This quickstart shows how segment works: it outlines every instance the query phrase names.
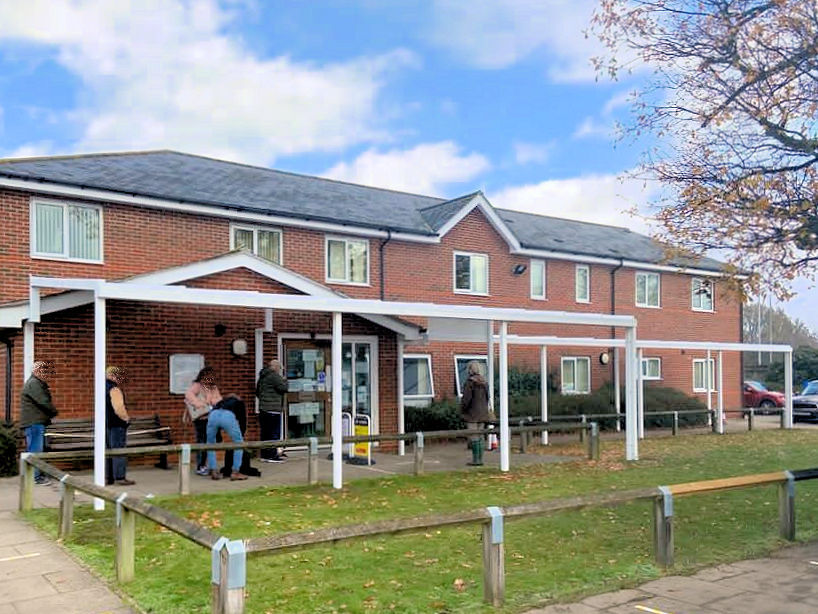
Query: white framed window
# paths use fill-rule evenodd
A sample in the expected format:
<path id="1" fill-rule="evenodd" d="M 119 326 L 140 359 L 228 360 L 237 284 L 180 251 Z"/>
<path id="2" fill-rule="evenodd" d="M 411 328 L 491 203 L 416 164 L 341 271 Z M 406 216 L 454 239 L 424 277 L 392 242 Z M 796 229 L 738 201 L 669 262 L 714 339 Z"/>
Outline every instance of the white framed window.
<path id="1" fill-rule="evenodd" d="M 642 359 L 642 376 L 643 380 L 659 380 L 662 378 L 661 373 L 661 358 L 655 357 L 646 357 Z"/>
<path id="2" fill-rule="evenodd" d="M 231 225 L 230 249 L 247 249 L 256 255 L 264 259 L 277 264 L 283 264 L 283 255 L 282 232 L 277 229 L 239 225 Z"/>
<path id="3" fill-rule="evenodd" d="M 488 291 L 489 265 L 488 256 L 484 254 L 464 252 L 454 252 L 453 261 L 454 293 L 466 294 L 487 295 Z"/>
<path id="4" fill-rule="evenodd" d="M 431 355 L 427 354 L 405 354 L 403 360 L 403 391 L 404 399 L 411 400 L 431 400 L 434 396 L 434 387 L 432 369 Z"/>
<path id="5" fill-rule="evenodd" d="M 695 311 L 701 311 L 710 312 L 714 311 L 714 286 L 712 280 L 697 278 L 693 278 L 691 284 L 691 297 L 692 309 Z"/>
<path id="6" fill-rule="evenodd" d="M 369 285 L 369 241 L 364 239 L 354 239 L 326 236 L 325 247 L 326 282 L 354 285 Z"/>
<path id="7" fill-rule="evenodd" d="M 693 359 L 693 392 L 708 392 L 708 375 L 706 367 L 708 359 Z M 715 359 L 709 359 L 709 385 L 711 391 L 715 391 Z"/>
<path id="8" fill-rule="evenodd" d="M 590 267 L 586 265 L 576 265 L 575 272 L 575 300 L 579 303 L 590 303 Z"/>
<path id="9" fill-rule="evenodd" d="M 660 282 L 660 274 L 652 272 L 635 272 L 635 305 L 639 307 L 660 308 L 660 293 L 661 289 Z"/>
<path id="10" fill-rule="evenodd" d="M 561 360 L 561 390 L 562 394 L 586 394 L 590 393 L 590 357 L 563 357 Z"/>
<path id="11" fill-rule="evenodd" d="M 542 300 L 546 300 L 546 266 L 545 261 L 539 260 L 531 260 L 529 265 L 530 277 L 530 297 L 533 299 Z"/>
<path id="12" fill-rule="evenodd" d="M 35 199 L 31 204 L 30 226 L 31 252 L 32 257 L 66 260 L 77 262 L 103 263 L 103 229 L 102 210 L 99 206 Z"/>
<path id="13" fill-rule="evenodd" d="M 488 373 L 487 364 L 487 355 L 454 355 L 455 367 L 455 378 L 456 392 L 458 397 L 462 396 L 463 387 L 468 377 L 468 366 L 470 362 L 474 361 L 479 363 L 481 367 L 481 374 L 486 378 Z"/>

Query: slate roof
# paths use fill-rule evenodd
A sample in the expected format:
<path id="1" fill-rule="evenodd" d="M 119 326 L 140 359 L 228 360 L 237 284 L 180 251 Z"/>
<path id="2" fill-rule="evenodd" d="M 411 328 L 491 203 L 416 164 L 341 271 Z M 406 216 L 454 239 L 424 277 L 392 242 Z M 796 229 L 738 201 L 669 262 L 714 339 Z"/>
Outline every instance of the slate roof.
<path id="1" fill-rule="evenodd" d="M 450 200 L 366 186 L 252 166 L 172 151 L 150 151 L 0 160 L 0 177 L 56 183 L 187 203 L 213 206 L 240 211 L 432 236 L 476 196 L 477 192 Z M 620 228 L 533 214 L 497 209 L 498 214 L 524 247 L 582 255 L 629 260 L 668 265 L 663 248 L 648 237 Z M 677 259 L 669 264 L 721 271 L 723 264 L 711 259 Z"/>

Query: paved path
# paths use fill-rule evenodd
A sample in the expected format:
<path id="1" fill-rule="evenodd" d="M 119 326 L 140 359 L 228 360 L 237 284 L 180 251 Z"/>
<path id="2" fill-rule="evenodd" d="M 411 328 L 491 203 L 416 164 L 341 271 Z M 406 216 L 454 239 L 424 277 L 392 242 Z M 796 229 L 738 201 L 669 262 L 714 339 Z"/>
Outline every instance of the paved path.
<path id="1" fill-rule="evenodd" d="M 136 611 L 130 608 L 100 580 L 87 571 L 52 540 L 44 536 L 18 517 L 16 512 L 18 478 L 0 480 L 0 614 L 132 614 Z M 43 496 L 55 486 L 36 486 L 38 497 Z"/>

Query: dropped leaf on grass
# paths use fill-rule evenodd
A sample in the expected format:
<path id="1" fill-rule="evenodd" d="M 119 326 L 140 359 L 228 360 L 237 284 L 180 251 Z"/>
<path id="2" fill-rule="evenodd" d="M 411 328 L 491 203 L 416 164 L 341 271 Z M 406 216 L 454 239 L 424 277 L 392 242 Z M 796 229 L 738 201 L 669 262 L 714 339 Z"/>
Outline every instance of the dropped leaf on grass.
<path id="1" fill-rule="evenodd" d="M 466 587 L 466 583 L 463 579 L 459 578 L 456 578 L 453 583 L 453 587 L 457 592 L 461 592 L 465 591 Z"/>
<path id="2" fill-rule="evenodd" d="M 371 579 L 366 582 L 363 585 L 364 588 L 369 588 L 375 585 L 375 583 L 374 579 Z"/>

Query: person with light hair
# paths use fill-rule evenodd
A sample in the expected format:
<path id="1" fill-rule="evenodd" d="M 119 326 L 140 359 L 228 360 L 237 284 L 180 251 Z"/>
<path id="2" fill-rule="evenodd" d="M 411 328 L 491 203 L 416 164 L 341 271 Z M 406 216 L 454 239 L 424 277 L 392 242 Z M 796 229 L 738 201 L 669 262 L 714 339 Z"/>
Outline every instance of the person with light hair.
<path id="1" fill-rule="evenodd" d="M 126 372 L 122 367 L 110 366 L 106 368 L 106 448 L 110 449 L 127 447 L 127 431 L 130 420 L 122 387 L 127 381 Z M 119 456 L 106 458 L 106 483 L 128 486 L 136 483 L 126 477 L 127 465 L 127 458 Z"/>
<path id="2" fill-rule="evenodd" d="M 488 382 L 482 374 L 481 364 L 475 360 L 468 363 L 468 378 L 463 387 L 461 402 L 461 414 L 468 430 L 476 430 L 480 428 L 484 428 L 491 419 L 489 399 Z M 483 465 L 483 452 L 484 448 L 482 436 L 472 435 L 470 439 L 469 448 L 472 453 L 472 460 L 466 464 L 477 466 Z"/>
<path id="3" fill-rule="evenodd" d="M 26 441 L 26 452 L 33 453 L 44 452 L 45 428 L 58 413 L 53 402 L 48 382 L 52 380 L 55 374 L 54 364 L 50 361 L 41 360 L 34 362 L 31 375 L 25 383 L 21 395 L 21 403 L 20 426 L 24 432 Z M 51 480 L 36 469 L 35 474 L 35 484 L 47 484 Z"/>
<path id="4" fill-rule="evenodd" d="M 282 440 L 282 429 L 284 405 L 284 396 L 287 392 L 288 388 L 287 382 L 282 373 L 282 366 L 279 360 L 271 360 L 268 367 L 263 368 L 260 372 L 256 388 L 256 395 L 259 401 L 260 436 L 263 441 Z M 278 447 L 261 449 L 261 461 L 275 463 L 284 462 L 284 455 L 280 452 Z"/>

